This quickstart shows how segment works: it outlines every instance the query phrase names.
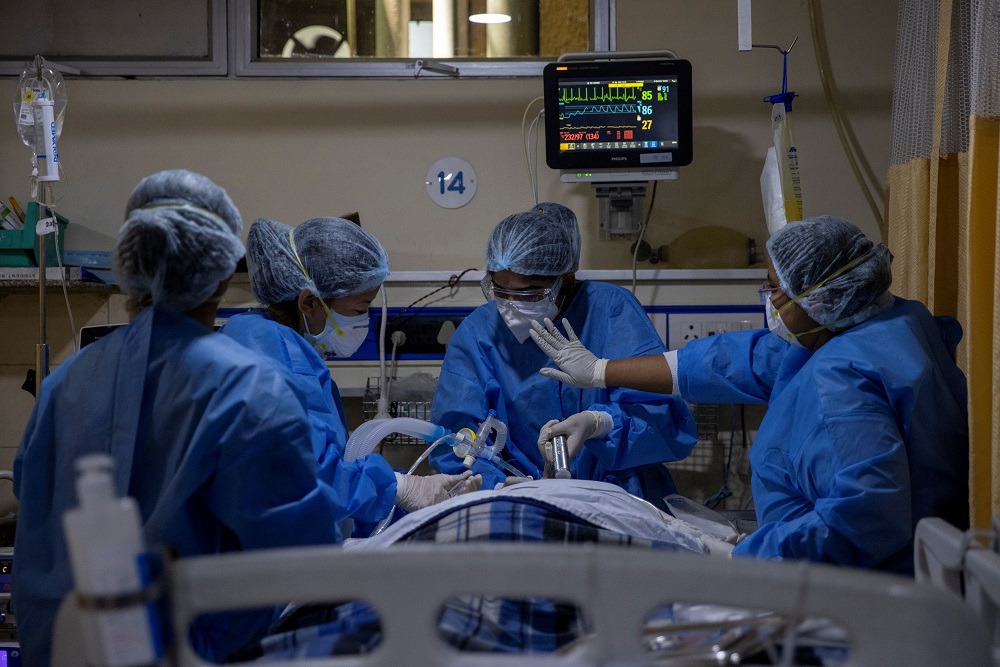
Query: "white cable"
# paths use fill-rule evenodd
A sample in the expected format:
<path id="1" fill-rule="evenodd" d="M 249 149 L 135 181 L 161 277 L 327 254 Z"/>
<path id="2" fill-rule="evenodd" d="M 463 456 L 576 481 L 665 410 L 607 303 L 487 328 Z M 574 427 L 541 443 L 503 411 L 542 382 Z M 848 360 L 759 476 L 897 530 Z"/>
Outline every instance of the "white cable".
<path id="1" fill-rule="evenodd" d="M 658 181 L 653 181 L 653 186 L 650 198 L 649 207 L 643 224 L 640 230 L 639 236 L 635 243 L 635 247 L 633 255 L 632 268 L 633 277 L 632 278 L 632 294 L 635 295 L 637 287 L 637 257 L 641 243 L 650 220 L 656 196 Z"/>
<path id="2" fill-rule="evenodd" d="M 538 204 L 539 195 L 537 158 L 538 142 L 536 137 L 535 145 L 531 148 L 531 154 L 534 159 L 533 162 L 529 160 L 529 175 L 531 175 L 533 199 L 534 205 Z M 529 126 L 528 135 L 529 147 L 532 133 L 537 137 L 536 127 L 539 120 L 545 111 L 542 109 Z"/>
<path id="3" fill-rule="evenodd" d="M 449 439 L 454 439 L 456 434 L 450 433 L 442 437 L 426 448 L 412 465 L 406 474 L 411 476 L 421 462 L 425 460 L 432 450 Z M 375 530 L 371 533 L 370 537 L 374 537 L 384 531 L 391 521 L 394 515 L 396 508 L 395 503 L 386 517 L 376 526 Z"/>
<path id="4" fill-rule="evenodd" d="M 389 410 L 388 382 L 386 375 L 385 348 L 385 338 L 387 323 L 387 299 L 384 281 L 380 289 L 382 297 L 382 314 L 380 326 L 379 341 L 379 357 L 380 365 L 379 396 L 377 402 L 377 418 L 390 417 Z"/>
<path id="5" fill-rule="evenodd" d="M 526 134 L 525 125 L 528 114 L 533 104 L 544 99 L 540 96 L 531 100 L 526 106 L 522 118 L 521 128 L 524 153 L 525 160 L 528 171 L 529 181 L 531 185 L 535 203 L 537 203 L 537 197 L 535 191 L 534 179 L 532 173 L 532 169 L 528 146 L 528 138 Z"/>
<path id="6" fill-rule="evenodd" d="M 55 249 L 57 260 L 57 264 L 60 270 L 60 277 L 62 290 L 67 310 L 71 332 L 71 338 L 73 346 L 75 352 L 79 351 L 74 317 L 68 296 L 65 271 L 59 249 L 59 236 L 58 221 L 56 221 L 55 238 Z"/>
<path id="7" fill-rule="evenodd" d="M 39 215 L 43 215 L 46 209 L 53 218 L 54 226 L 54 237 L 55 251 L 57 259 L 57 265 L 60 271 L 60 281 L 68 315 L 69 323 L 71 330 L 71 339 L 75 353 L 78 351 L 77 335 L 74 318 L 68 295 L 65 272 L 59 248 L 59 228 L 54 203 L 48 206 L 42 206 L 39 203 Z M 52 200 L 51 191 L 51 183 L 46 183 L 45 186 L 49 191 L 47 199 Z M 40 280 L 44 283 L 46 280 L 46 276 L 40 276 Z"/>

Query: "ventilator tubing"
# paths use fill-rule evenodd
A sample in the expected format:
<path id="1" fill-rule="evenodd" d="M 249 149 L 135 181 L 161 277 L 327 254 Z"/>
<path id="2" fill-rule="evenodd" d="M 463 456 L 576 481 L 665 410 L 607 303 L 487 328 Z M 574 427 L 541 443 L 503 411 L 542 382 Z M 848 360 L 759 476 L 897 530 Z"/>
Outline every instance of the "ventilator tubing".
<path id="1" fill-rule="evenodd" d="M 378 443 L 390 434 L 395 433 L 420 438 L 430 443 L 450 434 L 445 428 L 426 421 L 405 417 L 390 418 L 374 419 L 363 423 L 351 434 L 346 445 L 343 460 L 349 462 L 368 455 L 373 452 Z"/>

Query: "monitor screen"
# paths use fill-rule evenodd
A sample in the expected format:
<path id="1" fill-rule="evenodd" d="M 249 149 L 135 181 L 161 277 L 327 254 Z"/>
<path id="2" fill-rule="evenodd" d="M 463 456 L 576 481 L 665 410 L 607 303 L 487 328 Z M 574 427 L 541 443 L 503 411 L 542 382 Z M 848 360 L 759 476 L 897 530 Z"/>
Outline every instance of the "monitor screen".
<path id="1" fill-rule="evenodd" d="M 684 60 L 640 60 L 634 61 L 561 62 L 548 64 L 544 70 L 544 86 L 546 162 L 553 169 L 572 170 L 647 169 L 688 165 L 692 159 L 691 64 Z"/>

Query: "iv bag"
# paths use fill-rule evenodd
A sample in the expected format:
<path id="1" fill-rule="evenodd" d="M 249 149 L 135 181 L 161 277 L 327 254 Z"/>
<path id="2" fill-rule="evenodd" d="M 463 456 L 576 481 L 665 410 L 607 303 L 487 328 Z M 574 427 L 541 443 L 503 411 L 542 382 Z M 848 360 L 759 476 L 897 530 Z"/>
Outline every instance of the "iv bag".
<path id="1" fill-rule="evenodd" d="M 18 134 L 24 144 L 30 147 L 35 147 L 35 121 L 31 103 L 37 98 L 43 96 L 53 101 L 53 107 L 57 139 L 61 133 L 67 99 L 64 81 L 60 73 L 49 66 L 41 59 L 39 68 L 34 61 L 26 66 L 20 78 L 13 101 L 13 108 Z"/>
<path id="2" fill-rule="evenodd" d="M 798 152 L 792 132 L 791 121 L 784 103 L 773 104 L 772 111 L 772 126 L 775 154 L 780 178 L 782 195 L 784 204 L 786 222 L 801 221 L 803 217 L 803 209 L 801 185 L 798 158 Z"/>

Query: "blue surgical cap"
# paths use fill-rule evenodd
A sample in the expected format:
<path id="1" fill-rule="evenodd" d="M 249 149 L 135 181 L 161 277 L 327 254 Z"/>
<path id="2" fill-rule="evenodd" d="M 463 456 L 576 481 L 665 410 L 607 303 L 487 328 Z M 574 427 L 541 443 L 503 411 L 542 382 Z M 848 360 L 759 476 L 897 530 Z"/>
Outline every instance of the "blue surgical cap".
<path id="1" fill-rule="evenodd" d="M 877 315 L 890 307 L 894 301 L 888 290 L 891 283 L 891 253 L 882 243 L 874 244 L 853 224 L 839 217 L 821 216 L 785 225 L 767 241 L 767 248 L 782 290 L 792 298 L 807 293 L 797 302 L 813 320 L 835 332 L 843 330 Z"/>
<path id="2" fill-rule="evenodd" d="M 507 270 L 524 275 L 536 275 L 555 276 L 578 270 L 580 254 L 580 235 L 576 217 L 570 209 L 557 203 L 546 202 L 538 204 L 530 210 L 509 216 L 500 222 L 493 231 L 486 247 L 487 270 L 492 272 Z"/>
<path id="3" fill-rule="evenodd" d="M 260 303 L 268 305 L 294 300 L 304 288 L 321 298 L 329 299 L 363 292 L 381 285 L 389 274 L 388 256 L 379 241 L 356 224 L 344 219 L 331 217 L 311 219 L 294 228 L 279 222 L 262 218 L 254 221 L 249 232 L 247 257 L 253 294 Z"/>
<path id="4" fill-rule="evenodd" d="M 241 240 L 242 222 L 239 212 L 224 190 L 205 176 L 185 170 L 167 170 L 145 177 L 133 190 L 126 207 L 126 220 L 119 232 L 114 254 L 115 270 L 124 292 L 138 304 L 164 304 L 184 313 L 209 300 L 217 291 L 221 282 L 231 276 L 244 251 Z"/>

